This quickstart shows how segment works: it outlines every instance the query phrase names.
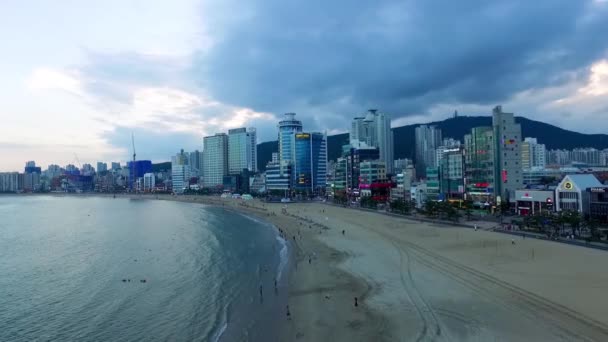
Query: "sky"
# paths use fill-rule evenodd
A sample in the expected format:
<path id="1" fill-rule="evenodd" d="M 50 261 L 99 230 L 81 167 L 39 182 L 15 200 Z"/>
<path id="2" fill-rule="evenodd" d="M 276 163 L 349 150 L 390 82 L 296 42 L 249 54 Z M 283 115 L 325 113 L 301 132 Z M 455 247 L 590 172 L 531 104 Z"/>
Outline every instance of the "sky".
<path id="1" fill-rule="evenodd" d="M 138 158 L 164 162 L 180 150 L 203 150 L 202 137 L 238 127 L 257 127 L 259 142 L 276 139 L 276 123 L 284 112 L 296 112 L 306 130 L 325 131 L 331 134 L 347 131 L 350 119 L 373 107 L 392 115 L 393 126 L 447 119 L 456 109 L 462 115 L 489 115 L 493 106 L 501 103 L 505 111 L 584 133 L 608 133 L 608 0 L 521 0 L 500 1 L 471 0 L 449 1 L 425 0 L 245 0 L 106 0 L 97 2 L 72 0 L 4 0 L 0 4 L 0 171 L 22 170 L 26 161 L 33 160 L 40 166 L 119 161 L 123 163 L 132 155 L 131 137 L 134 133 Z"/>

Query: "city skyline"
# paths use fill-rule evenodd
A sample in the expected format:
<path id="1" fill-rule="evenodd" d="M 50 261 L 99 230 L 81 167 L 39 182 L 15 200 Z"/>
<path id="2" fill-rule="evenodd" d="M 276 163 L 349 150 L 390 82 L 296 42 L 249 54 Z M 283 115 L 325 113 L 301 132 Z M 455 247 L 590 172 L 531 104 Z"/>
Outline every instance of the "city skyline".
<path id="1" fill-rule="evenodd" d="M 455 109 L 470 115 L 486 114 L 488 108 L 499 102 L 516 114 L 584 133 L 605 133 L 607 110 L 604 99 L 608 91 L 608 43 L 596 33 L 608 31 L 608 1 L 565 1 L 511 2 L 509 7 L 496 3 L 474 3 L 453 5 L 390 0 L 289 5 L 276 1 L 251 1 L 245 6 L 234 1 L 199 0 L 132 2 L 108 1 L 94 5 L 75 3 L 50 4 L 32 0 L 23 2 L 0 4 L 3 42 L 0 88 L 2 95 L 0 135 L 0 171 L 20 170 L 25 160 L 35 160 L 41 165 L 74 163 L 76 153 L 83 163 L 130 160 L 130 134 L 134 132 L 140 157 L 156 161 L 166 160 L 180 148 L 202 150 L 202 137 L 237 127 L 257 127 L 258 142 L 276 140 L 275 123 L 286 111 L 295 111 L 312 131 L 347 132 L 350 119 L 374 107 L 393 116 L 393 127 L 411 123 L 425 123 L 445 118 Z M 250 15 L 233 16 L 235 7 Z M 493 35 L 482 29 L 489 25 L 495 28 Z M 447 18 L 460 18 L 465 26 Z"/>

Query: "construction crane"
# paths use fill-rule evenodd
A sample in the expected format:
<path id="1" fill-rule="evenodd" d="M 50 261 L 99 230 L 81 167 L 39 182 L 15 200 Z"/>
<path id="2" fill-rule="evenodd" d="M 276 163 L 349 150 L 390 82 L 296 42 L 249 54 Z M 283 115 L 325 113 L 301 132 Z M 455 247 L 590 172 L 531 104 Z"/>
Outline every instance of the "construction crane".
<path id="1" fill-rule="evenodd" d="M 78 166 L 81 170 L 82 169 L 82 165 L 76 153 L 74 153 L 74 155 L 77 168 Z"/>
<path id="2" fill-rule="evenodd" d="M 134 135 L 132 132 L 132 140 L 133 156 L 133 162 L 137 161 L 136 160 L 136 153 L 134 139 Z"/>

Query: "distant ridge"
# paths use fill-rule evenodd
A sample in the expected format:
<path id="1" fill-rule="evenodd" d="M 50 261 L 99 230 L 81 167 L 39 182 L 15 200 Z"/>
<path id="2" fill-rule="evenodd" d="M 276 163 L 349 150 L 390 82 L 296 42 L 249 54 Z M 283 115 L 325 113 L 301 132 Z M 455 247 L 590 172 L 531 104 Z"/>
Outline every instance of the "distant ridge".
<path id="1" fill-rule="evenodd" d="M 584 134 L 564 129 L 542 122 L 522 117 L 516 117 L 516 121 L 521 124 L 523 137 L 535 137 L 549 149 L 571 149 L 579 147 L 591 147 L 599 149 L 608 148 L 608 134 Z M 481 126 L 491 126 L 492 117 L 488 116 L 459 116 L 439 121 L 427 123 L 427 125 L 435 125 L 441 129 L 444 137 L 449 137 L 463 141 L 464 135 L 470 133 L 471 128 Z M 394 128 L 395 158 L 413 158 L 415 146 L 415 128 L 422 124 L 414 124 Z M 271 159 L 271 154 L 278 151 L 278 141 L 270 141 L 258 144 L 258 166 L 261 171 L 265 170 L 265 166 Z M 328 158 L 333 161 L 341 155 L 341 147 L 348 142 L 348 133 L 328 136 Z"/>

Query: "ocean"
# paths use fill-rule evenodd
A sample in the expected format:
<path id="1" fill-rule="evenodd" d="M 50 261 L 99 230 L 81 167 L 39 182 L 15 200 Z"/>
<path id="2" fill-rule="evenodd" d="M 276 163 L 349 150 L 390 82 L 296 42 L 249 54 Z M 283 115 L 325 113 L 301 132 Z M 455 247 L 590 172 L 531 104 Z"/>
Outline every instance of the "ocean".
<path id="1" fill-rule="evenodd" d="M 160 200 L 133 200 L 125 198 L 32 196 L 0 196 L 0 341 L 272 341 L 277 339 L 277 319 L 284 320 L 286 296 L 288 246 L 271 225 L 220 207 Z M 277 291 L 273 285 L 278 278 Z"/>

